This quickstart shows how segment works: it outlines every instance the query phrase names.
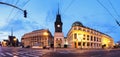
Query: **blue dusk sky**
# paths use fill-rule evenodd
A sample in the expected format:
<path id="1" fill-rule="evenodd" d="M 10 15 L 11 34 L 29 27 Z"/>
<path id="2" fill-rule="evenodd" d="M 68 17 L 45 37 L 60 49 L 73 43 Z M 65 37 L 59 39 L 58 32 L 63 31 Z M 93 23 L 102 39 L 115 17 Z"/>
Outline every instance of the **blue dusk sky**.
<path id="1" fill-rule="evenodd" d="M 65 37 L 66 37 L 68 32 L 70 29 L 72 24 L 76 21 L 80 21 L 83 25 L 93 29 L 97 30 L 110 36 L 114 39 L 115 42 L 119 40 L 120 40 L 120 28 L 115 21 L 115 19 L 119 21 L 117 22 L 120 22 L 120 0 L 0 0 L 0 2 L 8 3 L 16 6 L 24 10 L 27 10 L 28 14 L 27 18 L 24 18 L 23 13 L 22 11 L 17 9 L 10 6 L 4 5 L 5 4 L 0 4 L 0 41 L 2 41 L 4 39 L 8 39 L 8 35 L 12 34 L 11 33 L 11 28 L 13 28 L 14 34 L 20 41 L 21 39 L 21 37 L 26 33 L 30 32 L 34 30 L 43 29 L 49 29 L 51 32 L 53 36 L 54 34 L 54 24 L 56 17 L 56 16 L 58 9 L 58 4 L 59 2 L 59 7 L 62 20 L 63 24 L 63 32 Z"/>

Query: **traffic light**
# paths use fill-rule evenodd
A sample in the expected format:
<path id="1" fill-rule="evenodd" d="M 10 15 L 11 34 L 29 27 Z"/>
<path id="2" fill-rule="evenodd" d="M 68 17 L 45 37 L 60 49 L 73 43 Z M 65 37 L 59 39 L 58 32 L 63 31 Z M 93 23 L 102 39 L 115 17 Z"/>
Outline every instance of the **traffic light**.
<path id="1" fill-rule="evenodd" d="M 120 24 L 116 19 L 116 23 L 120 26 Z"/>
<path id="2" fill-rule="evenodd" d="M 24 17 L 27 18 L 27 12 L 28 11 L 24 10 Z"/>

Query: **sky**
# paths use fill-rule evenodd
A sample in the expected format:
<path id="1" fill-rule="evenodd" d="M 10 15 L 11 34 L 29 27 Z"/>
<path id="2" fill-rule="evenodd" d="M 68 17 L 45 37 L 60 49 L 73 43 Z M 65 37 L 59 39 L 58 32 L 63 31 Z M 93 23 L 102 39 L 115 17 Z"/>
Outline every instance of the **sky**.
<path id="1" fill-rule="evenodd" d="M 72 24 L 76 21 L 80 21 L 83 25 L 93 29 L 97 30 L 110 36 L 115 40 L 113 41 L 117 42 L 119 39 L 120 41 L 120 28 L 115 21 L 115 19 L 119 21 L 117 22 L 120 22 L 120 9 L 119 4 L 120 6 L 120 0 L 0 0 L 0 2 L 8 3 L 9 4 L 14 5 L 24 10 L 27 10 L 27 18 L 24 18 L 24 16 L 23 11 L 22 11 L 18 9 L 7 5 L 1 4 L 0 5 L 0 41 L 2 41 L 4 39 L 8 39 L 8 35 L 11 35 L 11 29 L 13 29 L 14 35 L 15 36 L 21 41 L 22 36 L 26 33 L 28 33 L 35 30 L 42 29 L 49 29 L 53 36 L 54 36 L 54 24 L 56 17 L 56 16 L 58 9 L 58 5 L 59 3 L 59 8 L 63 24 L 63 32 L 65 37 L 66 37 L 68 32 L 70 29 Z"/>

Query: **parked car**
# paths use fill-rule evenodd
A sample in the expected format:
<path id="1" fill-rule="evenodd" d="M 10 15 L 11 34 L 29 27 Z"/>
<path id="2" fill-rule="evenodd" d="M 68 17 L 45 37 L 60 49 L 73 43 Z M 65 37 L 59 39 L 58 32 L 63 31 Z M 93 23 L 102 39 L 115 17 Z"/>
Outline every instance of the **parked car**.
<path id="1" fill-rule="evenodd" d="M 25 48 L 30 48 L 30 46 L 26 46 Z"/>
<path id="2" fill-rule="evenodd" d="M 43 49 L 50 49 L 50 46 L 44 46 Z"/>

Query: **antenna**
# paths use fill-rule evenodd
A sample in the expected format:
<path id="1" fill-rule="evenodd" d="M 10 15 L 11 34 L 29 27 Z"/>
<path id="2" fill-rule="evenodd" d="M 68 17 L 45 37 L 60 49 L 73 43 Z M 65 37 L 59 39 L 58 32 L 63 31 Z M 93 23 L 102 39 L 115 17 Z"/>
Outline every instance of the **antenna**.
<path id="1" fill-rule="evenodd" d="M 13 36 L 13 28 L 11 28 L 11 36 Z"/>

